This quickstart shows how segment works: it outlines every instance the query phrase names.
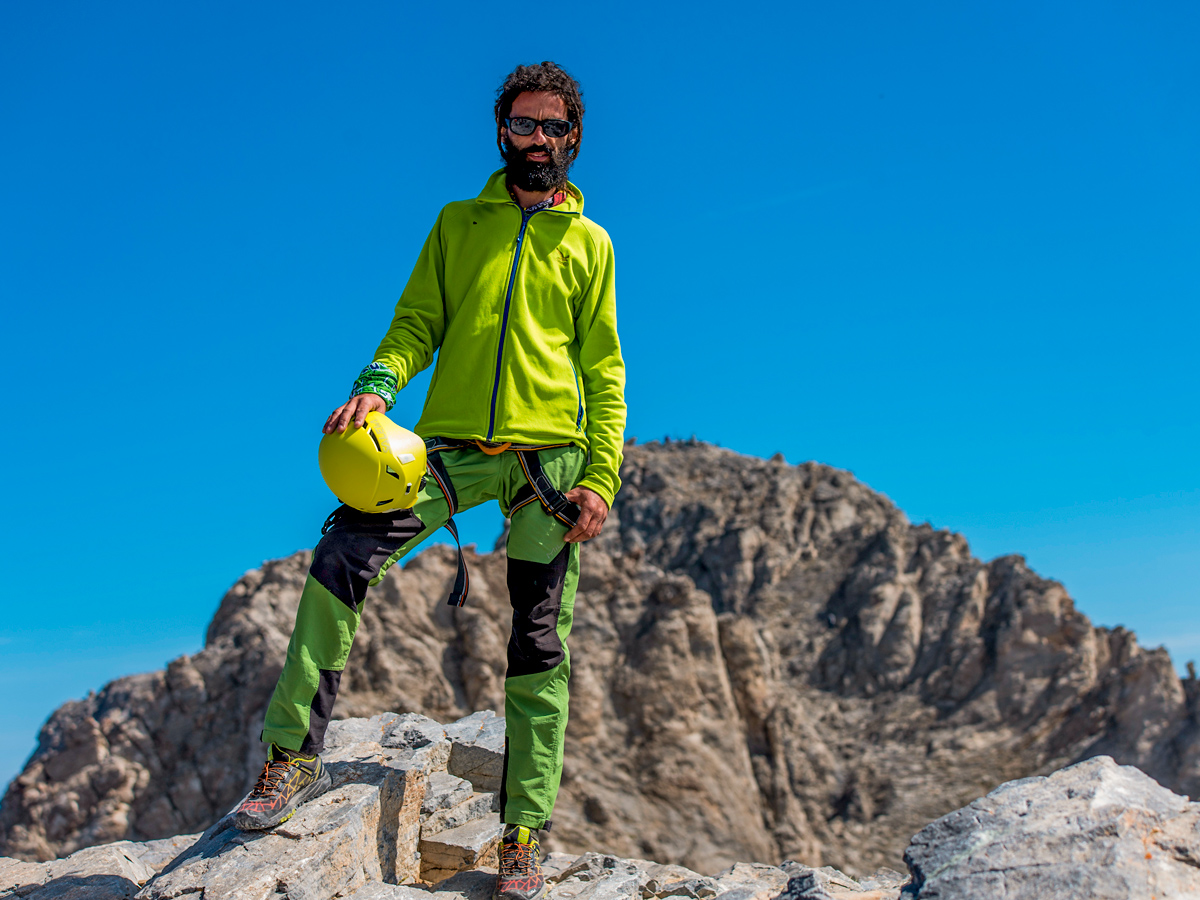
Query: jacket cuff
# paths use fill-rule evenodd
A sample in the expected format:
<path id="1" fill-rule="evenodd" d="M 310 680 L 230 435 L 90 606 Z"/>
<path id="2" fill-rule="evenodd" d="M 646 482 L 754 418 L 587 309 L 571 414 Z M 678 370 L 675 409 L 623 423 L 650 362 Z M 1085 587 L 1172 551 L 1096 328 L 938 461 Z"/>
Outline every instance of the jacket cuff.
<path id="1" fill-rule="evenodd" d="M 619 479 L 615 479 L 617 484 L 612 484 L 610 480 L 593 474 L 585 474 L 584 478 L 576 485 L 596 492 L 604 500 L 610 511 L 612 507 L 616 491 L 620 485 Z"/>
<path id="2" fill-rule="evenodd" d="M 396 374 L 386 364 L 378 362 L 372 362 L 363 369 L 354 383 L 350 395 L 352 397 L 365 393 L 373 393 L 381 397 L 385 401 L 386 410 L 390 410 L 393 406 L 398 388 L 398 380 Z"/>

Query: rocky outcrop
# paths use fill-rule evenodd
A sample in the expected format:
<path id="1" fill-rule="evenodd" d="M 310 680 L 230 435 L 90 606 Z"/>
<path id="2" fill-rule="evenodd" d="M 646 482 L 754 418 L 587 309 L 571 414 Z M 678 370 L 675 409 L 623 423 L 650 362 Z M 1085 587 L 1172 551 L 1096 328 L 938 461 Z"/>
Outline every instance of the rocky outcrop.
<path id="1" fill-rule="evenodd" d="M 1165 789 L 1134 767 L 1118 767 L 1110 757 L 1099 757 L 1043 777 L 1012 782 L 925 827 L 913 839 L 904 857 L 913 874 L 912 893 L 923 900 L 1042 900 L 1047 897 L 1104 900 L 1191 898 L 1200 896 L 1200 805 Z"/>
<path id="2" fill-rule="evenodd" d="M 1179 681 L 1164 650 L 1143 650 L 1128 631 L 1094 628 L 1058 583 L 1040 578 L 1018 557 L 975 560 L 961 536 L 908 522 L 895 506 L 845 472 L 812 463 L 793 466 L 691 442 L 628 447 L 622 489 L 604 534 L 585 548 L 572 639 L 572 702 L 563 787 L 549 844 L 554 850 L 595 850 L 711 871 L 741 861 L 772 863 L 790 857 L 860 875 L 899 863 L 910 834 L 1002 783 L 1105 753 L 1178 791 L 1200 794 L 1200 749 L 1194 680 Z M 201 652 L 172 662 L 166 671 L 122 679 L 50 716 L 36 752 L 0 806 L 0 853 L 45 860 L 103 841 L 149 839 L 207 828 L 249 787 L 262 761 L 257 729 L 282 659 L 309 556 L 301 553 L 246 574 L 222 601 Z M 334 715 L 346 717 L 413 711 L 444 721 L 502 704 L 508 613 L 503 554 L 471 554 L 472 601 L 457 612 L 443 604 L 454 570 L 450 550 L 434 547 L 392 572 L 370 593 Z"/>
<path id="3" fill-rule="evenodd" d="M 325 758 L 333 782 L 329 791 L 301 806 L 291 818 L 268 833 L 240 832 L 231 827 L 232 815 L 224 816 L 204 833 L 147 843 L 119 842 L 81 850 L 62 860 L 38 864 L 0 857 L 0 900 L 170 900 L 191 895 L 211 900 L 325 900 L 335 898 L 420 900 L 434 894 L 441 900 L 490 900 L 495 880 L 500 823 L 493 795 L 478 793 L 479 784 L 453 774 L 456 759 L 478 762 L 491 755 L 490 736 L 504 722 L 487 711 L 444 728 L 426 717 L 387 713 L 368 719 L 354 719 L 331 723 Z M 711 877 L 674 865 L 588 853 L 578 856 L 551 853 L 544 866 L 554 900 L 582 898 L 769 900 L 799 881 L 850 898 L 861 896 L 837 892 L 858 884 L 840 873 L 784 863 L 784 867 L 738 864 Z M 885 873 L 897 889 L 904 879 L 896 873 Z"/>
<path id="4" fill-rule="evenodd" d="M 0 900 L 174 900 L 189 896 L 217 900 L 491 900 L 496 876 L 495 843 L 501 826 L 494 806 L 475 802 L 478 787 L 446 770 L 465 733 L 413 714 L 388 714 L 332 723 L 328 764 L 334 783 L 329 792 L 302 805 L 290 820 L 268 833 L 242 833 L 231 828 L 225 816 L 204 833 L 148 843 L 120 842 L 81 850 L 65 859 L 39 864 L 0 858 Z M 777 866 L 739 862 L 709 875 L 679 865 L 595 852 L 549 854 L 542 863 L 548 884 L 546 900 L 1044 900 L 1180 900 L 1200 896 L 1200 805 L 1165 789 L 1134 767 L 1118 767 L 1110 757 L 1098 757 L 1050 775 L 1013 781 L 928 825 L 913 838 L 904 856 L 911 875 L 883 869 L 864 879 L 787 860 Z M 459 823 L 449 828 L 436 817 L 456 809 Z"/>

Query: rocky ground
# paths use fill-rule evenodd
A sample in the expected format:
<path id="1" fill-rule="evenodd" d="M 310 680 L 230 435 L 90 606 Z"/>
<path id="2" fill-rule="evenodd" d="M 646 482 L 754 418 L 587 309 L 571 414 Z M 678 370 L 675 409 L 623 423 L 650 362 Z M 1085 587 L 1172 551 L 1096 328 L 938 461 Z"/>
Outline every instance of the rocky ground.
<path id="1" fill-rule="evenodd" d="M 1043 773 L 1101 754 L 1134 765 L 1179 793 L 1200 794 L 1200 740 L 1195 679 L 1179 680 L 1164 650 L 1146 651 L 1128 631 L 1092 627 L 1059 584 L 1035 575 L 1018 556 L 978 561 L 961 536 L 912 523 L 889 500 L 838 469 L 747 457 L 700 442 L 627 446 L 623 487 L 603 536 L 585 547 L 572 643 L 572 696 L 566 771 L 549 848 L 572 855 L 591 851 L 714 872 L 739 862 L 776 863 L 790 858 L 864 877 L 882 867 L 899 868 L 912 834 L 1006 781 Z M 40 735 L 38 749 L 0 803 L 0 854 L 44 861 L 121 839 L 140 842 L 208 829 L 250 787 L 264 756 L 257 739 L 264 708 L 280 668 L 308 561 L 304 551 L 248 573 L 228 592 L 210 626 L 204 649 L 157 672 L 123 678 L 53 714 Z M 472 600 L 458 612 L 443 605 L 454 570 L 450 550 L 434 547 L 388 575 L 369 595 L 334 715 L 367 717 L 389 709 L 452 721 L 478 709 L 502 707 L 508 615 L 503 553 L 470 554 Z"/>
<path id="2" fill-rule="evenodd" d="M 500 828 L 493 791 L 503 760 L 503 720 L 483 711 L 445 727 L 415 713 L 333 722 L 326 756 L 334 786 L 270 833 L 241 833 L 224 816 L 203 833 L 139 843 L 124 841 L 80 850 L 64 859 L 38 864 L 0 857 L 0 897 L 33 900 L 325 900 L 491 900 Z M 786 861 L 777 866 L 739 862 L 717 871 L 595 853 L 550 853 L 544 862 L 551 900 L 933 900 L 944 897 L 959 900 L 1140 900 L 1200 897 L 1200 805 L 1167 791 L 1138 770 L 1101 757 L 1045 777 L 1012 782 L 929 825 L 913 838 L 904 857 L 911 875 L 884 869 L 858 880 L 836 870 Z"/>

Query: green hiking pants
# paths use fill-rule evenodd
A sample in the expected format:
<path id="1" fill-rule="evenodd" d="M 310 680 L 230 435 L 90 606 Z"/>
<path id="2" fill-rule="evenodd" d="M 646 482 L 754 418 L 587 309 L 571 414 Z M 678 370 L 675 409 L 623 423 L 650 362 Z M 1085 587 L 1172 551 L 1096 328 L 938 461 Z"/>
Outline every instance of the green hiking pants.
<path id="1" fill-rule="evenodd" d="M 533 502 L 511 509 L 516 495 L 528 482 L 514 452 L 488 455 L 474 447 L 440 451 L 461 511 L 494 499 L 511 521 L 507 544 L 509 593 L 513 611 L 505 686 L 506 750 L 501 802 L 504 823 L 540 828 L 550 819 L 561 779 L 568 701 L 569 653 L 566 642 L 570 630 L 579 569 L 579 544 L 563 542 L 568 528 Z M 435 532 L 449 518 L 449 506 L 435 479 L 428 478 L 413 509 L 373 515 L 342 507 L 316 548 L 303 592 L 284 666 L 266 714 L 261 740 L 307 754 L 321 752 L 340 679 L 348 658 L 368 586 L 379 582 L 388 568 Z M 539 451 L 540 462 L 551 483 L 560 491 L 570 490 L 582 476 L 587 456 L 580 448 L 572 446 Z"/>

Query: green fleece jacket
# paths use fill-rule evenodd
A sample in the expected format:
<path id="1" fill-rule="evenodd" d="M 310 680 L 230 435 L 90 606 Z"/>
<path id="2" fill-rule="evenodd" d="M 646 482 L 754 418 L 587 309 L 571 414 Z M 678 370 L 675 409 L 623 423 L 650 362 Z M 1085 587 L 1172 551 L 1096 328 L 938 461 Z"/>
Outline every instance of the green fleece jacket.
<path id="1" fill-rule="evenodd" d="M 509 197 L 503 168 L 492 175 L 478 198 L 450 203 L 441 211 L 396 307 L 394 319 L 374 358 L 396 374 L 399 389 L 431 363 L 435 351 L 440 351 L 416 433 L 421 435 L 534 444 L 574 442 L 589 452 L 589 463 L 579 484 L 597 492 L 610 506 L 618 489 L 626 411 L 624 396 L 625 373 L 617 331 L 613 247 L 606 231 L 582 215 L 584 199 L 577 187 L 569 183 L 563 203 L 529 214 Z"/>

